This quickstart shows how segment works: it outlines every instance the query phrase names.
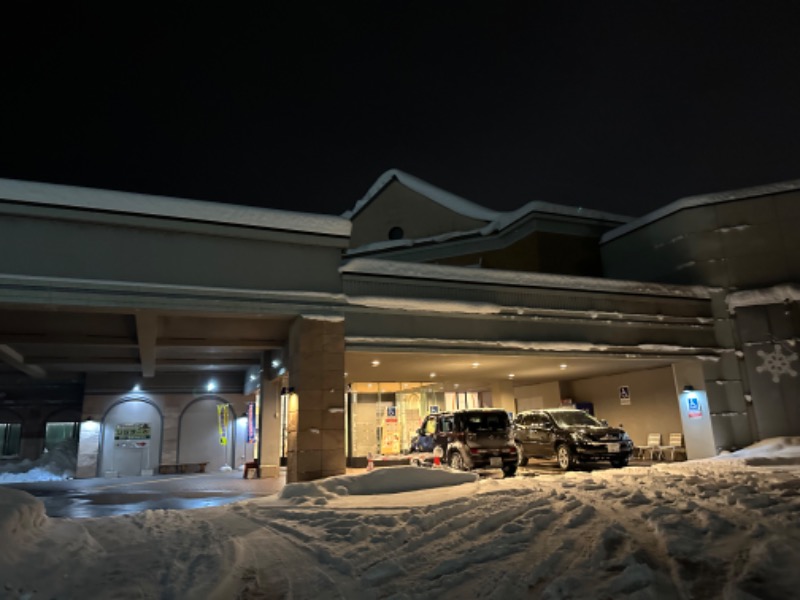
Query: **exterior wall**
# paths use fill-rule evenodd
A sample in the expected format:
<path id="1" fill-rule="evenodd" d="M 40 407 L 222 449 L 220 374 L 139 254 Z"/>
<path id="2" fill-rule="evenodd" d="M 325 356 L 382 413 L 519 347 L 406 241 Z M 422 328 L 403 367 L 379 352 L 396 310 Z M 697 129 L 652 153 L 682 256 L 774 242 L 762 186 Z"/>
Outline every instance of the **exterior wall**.
<path id="1" fill-rule="evenodd" d="M 601 249 L 605 273 L 607 277 L 680 284 L 695 284 L 743 289 L 763 287 L 783 282 L 800 281 L 800 237 L 796 233 L 800 228 L 800 191 L 703 205 L 678 211 L 603 243 Z"/>
<path id="2" fill-rule="evenodd" d="M 294 392 L 289 402 L 287 425 L 288 446 L 287 455 L 287 483 L 312 480 L 345 473 L 344 358 L 344 325 L 342 321 L 321 320 L 299 317 L 293 325 L 289 336 L 288 357 L 289 383 Z"/>
<path id="3" fill-rule="evenodd" d="M 744 363 L 749 382 L 750 394 L 745 397 L 748 406 L 752 407 L 755 428 L 760 439 L 771 437 L 800 435 L 800 383 L 798 354 L 800 334 L 800 308 L 796 302 L 780 304 L 771 304 L 736 308 L 734 317 L 741 337 Z"/>
<path id="4" fill-rule="evenodd" d="M 369 243 L 389 240 L 388 233 L 394 227 L 401 227 L 404 232 L 404 238 L 415 239 L 456 231 L 468 231 L 484 226 L 486 222 L 461 215 L 407 188 L 394 180 L 363 209 L 352 219 L 353 224 L 350 247 L 355 248 Z"/>
<path id="5" fill-rule="evenodd" d="M 574 403 L 592 403 L 594 407 L 594 415 L 614 426 L 622 425 L 638 447 L 646 444 L 648 433 L 661 433 L 662 443 L 666 444 L 669 434 L 683 432 L 674 375 L 670 367 L 661 368 L 572 381 L 563 383 L 564 392 L 569 394 Z M 627 386 L 630 392 L 630 404 L 622 405 L 620 398 L 620 390 L 621 386 Z"/>
<path id="6" fill-rule="evenodd" d="M 598 245 L 599 238 L 574 236 L 544 232 L 534 232 L 529 236 L 510 245 L 505 248 L 432 261 L 436 263 L 458 266 L 472 266 L 476 265 L 489 269 L 499 269 L 573 275 L 600 276 L 602 272 L 601 260 Z"/>
<path id="7" fill-rule="evenodd" d="M 0 222 L 0 273 L 98 280 L 144 282 L 161 284 L 267 290 L 284 289 L 337 292 L 341 285 L 337 270 L 341 259 L 341 247 L 333 245 L 315 245 L 300 236 L 279 236 L 275 239 L 241 229 L 208 226 L 198 231 L 184 231 L 177 224 L 173 230 L 165 230 L 143 220 L 139 227 L 66 219 L 59 213 L 51 218 L 4 214 Z M 40 213 L 44 211 L 39 207 L 33 207 Z"/>
<path id="8" fill-rule="evenodd" d="M 548 382 L 548 383 L 515 387 L 514 392 L 516 403 L 516 412 L 521 412 L 527 410 L 556 407 L 561 405 L 561 388 L 559 382 Z"/>

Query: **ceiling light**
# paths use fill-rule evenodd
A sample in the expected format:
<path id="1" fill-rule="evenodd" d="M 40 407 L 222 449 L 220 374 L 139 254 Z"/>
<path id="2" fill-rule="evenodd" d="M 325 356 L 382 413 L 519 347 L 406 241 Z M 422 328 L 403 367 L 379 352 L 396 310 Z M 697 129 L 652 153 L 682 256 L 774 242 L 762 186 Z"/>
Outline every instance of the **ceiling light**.
<path id="1" fill-rule="evenodd" d="M 515 376 L 515 374 L 514 373 L 510 373 L 508 376 L 509 379 L 513 379 Z"/>
<path id="2" fill-rule="evenodd" d="M 371 363 L 372 367 L 376 367 L 380 365 L 380 361 L 376 359 L 374 360 L 372 360 Z"/>
<path id="3" fill-rule="evenodd" d="M 560 364 L 559 366 L 562 370 L 567 368 L 568 365 L 566 364 Z"/>
<path id="4" fill-rule="evenodd" d="M 273 359 L 271 362 L 271 366 L 274 368 L 276 368 L 281 365 L 281 361 L 278 359 Z"/>
<path id="5" fill-rule="evenodd" d="M 472 368 L 476 368 L 480 366 L 480 364 L 479 362 L 475 362 L 473 363 L 472 364 Z"/>
<path id="6" fill-rule="evenodd" d="M 436 372 L 431 372 L 429 375 L 430 378 L 435 378 L 437 376 Z"/>
<path id="7" fill-rule="evenodd" d="M 208 382 L 207 387 L 207 392 L 211 392 L 215 391 L 217 387 L 216 382 L 212 380 Z"/>
<path id="8" fill-rule="evenodd" d="M 141 387 L 138 383 L 134 385 L 133 390 L 133 391 L 137 392 L 141 391 Z"/>

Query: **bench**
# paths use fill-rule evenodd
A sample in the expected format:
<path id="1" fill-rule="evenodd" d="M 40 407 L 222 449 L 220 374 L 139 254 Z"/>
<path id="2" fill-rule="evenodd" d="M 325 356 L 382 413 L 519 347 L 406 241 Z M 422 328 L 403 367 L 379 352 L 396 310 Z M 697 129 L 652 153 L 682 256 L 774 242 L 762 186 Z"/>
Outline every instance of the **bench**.
<path id="1" fill-rule="evenodd" d="M 173 474 L 196 473 L 205 473 L 208 462 L 200 462 L 198 463 L 164 464 L 160 465 L 158 470 L 159 474 Z"/>

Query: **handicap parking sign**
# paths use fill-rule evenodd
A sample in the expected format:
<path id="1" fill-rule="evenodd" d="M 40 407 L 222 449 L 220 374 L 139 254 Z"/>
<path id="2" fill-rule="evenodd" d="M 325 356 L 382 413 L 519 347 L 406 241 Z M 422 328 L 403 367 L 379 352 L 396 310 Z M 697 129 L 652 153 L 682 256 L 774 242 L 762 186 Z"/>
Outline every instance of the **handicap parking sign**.
<path id="1" fill-rule="evenodd" d="M 396 417 L 396 406 L 390 406 L 388 407 L 387 408 L 387 417 Z"/>
<path id="2" fill-rule="evenodd" d="M 687 402 L 687 416 L 690 418 L 698 418 L 702 417 L 702 410 L 698 396 L 688 396 L 686 400 Z"/>

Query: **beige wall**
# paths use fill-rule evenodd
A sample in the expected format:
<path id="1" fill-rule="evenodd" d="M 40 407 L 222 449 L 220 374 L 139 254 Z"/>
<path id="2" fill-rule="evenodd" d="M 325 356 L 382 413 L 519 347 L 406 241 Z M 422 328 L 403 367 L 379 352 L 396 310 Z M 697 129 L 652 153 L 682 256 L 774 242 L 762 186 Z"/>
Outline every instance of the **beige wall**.
<path id="1" fill-rule="evenodd" d="M 559 382 L 550 382 L 542 384 L 514 387 L 514 393 L 516 404 L 516 412 L 541 408 L 550 408 L 560 406 L 561 402 L 561 390 Z"/>
<path id="2" fill-rule="evenodd" d="M 661 433 L 662 443 L 666 445 L 670 433 L 682 433 L 682 427 L 678 399 L 672 367 L 661 368 L 566 382 L 562 384 L 565 393 L 575 402 L 593 402 L 595 416 L 614 426 L 622 424 L 637 446 L 646 444 L 648 433 Z M 619 396 L 620 386 L 628 386 L 630 393 L 630 405 L 622 405 Z"/>

